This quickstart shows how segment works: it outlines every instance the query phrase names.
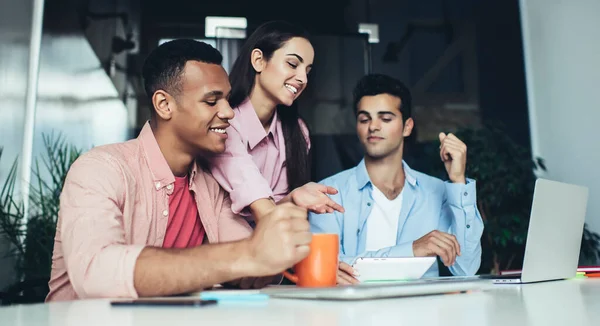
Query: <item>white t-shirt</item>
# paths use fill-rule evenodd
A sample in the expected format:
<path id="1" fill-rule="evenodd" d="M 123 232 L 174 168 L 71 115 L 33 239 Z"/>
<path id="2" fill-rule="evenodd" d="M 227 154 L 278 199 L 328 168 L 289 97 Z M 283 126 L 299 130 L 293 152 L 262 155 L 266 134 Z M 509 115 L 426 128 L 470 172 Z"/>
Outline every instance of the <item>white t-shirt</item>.
<path id="1" fill-rule="evenodd" d="M 384 248 L 396 245 L 399 219 L 402 206 L 403 190 L 394 200 L 389 200 L 378 188 L 373 185 L 373 190 L 372 195 L 374 202 L 372 210 L 367 219 L 367 226 L 366 247 L 366 251 L 375 251 Z"/>

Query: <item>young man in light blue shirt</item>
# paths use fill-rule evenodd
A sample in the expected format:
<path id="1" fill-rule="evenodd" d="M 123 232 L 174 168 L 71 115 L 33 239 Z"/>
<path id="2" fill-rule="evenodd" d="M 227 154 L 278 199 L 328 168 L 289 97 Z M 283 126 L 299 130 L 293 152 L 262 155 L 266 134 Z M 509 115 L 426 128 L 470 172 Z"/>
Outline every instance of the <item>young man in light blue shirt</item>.
<path id="1" fill-rule="evenodd" d="M 354 91 L 354 106 L 357 119 L 357 133 L 365 152 L 365 158 L 355 167 L 332 176 L 320 182 L 339 190 L 331 198 L 344 207 L 345 213 L 309 214 L 312 233 L 336 233 L 340 235 L 340 269 L 338 273 L 338 284 L 356 283 L 351 266 L 358 257 L 409 257 L 438 256 L 454 275 L 474 275 L 479 268 L 481 260 L 481 247 L 480 240 L 483 230 L 483 223 L 476 205 L 476 182 L 465 177 L 467 146 L 453 134 L 440 133 L 440 158 L 450 178 L 446 182 L 411 169 L 403 160 L 404 138 L 411 134 L 414 124 L 411 114 L 411 93 L 400 81 L 385 75 L 367 75 L 359 81 Z M 435 263 L 425 276 L 439 276 L 438 267 Z"/>

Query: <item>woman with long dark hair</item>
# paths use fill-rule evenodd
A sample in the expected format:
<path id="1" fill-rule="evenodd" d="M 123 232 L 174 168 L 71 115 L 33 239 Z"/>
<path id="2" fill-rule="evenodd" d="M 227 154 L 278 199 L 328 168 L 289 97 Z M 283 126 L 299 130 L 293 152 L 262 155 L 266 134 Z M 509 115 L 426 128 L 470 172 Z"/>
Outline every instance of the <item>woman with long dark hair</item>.
<path id="1" fill-rule="evenodd" d="M 252 214 L 257 220 L 278 203 L 289 201 L 317 213 L 343 211 L 342 207 L 326 196 L 338 192 L 333 188 L 310 182 L 310 141 L 308 128 L 299 116 L 295 101 L 306 88 L 314 57 L 314 50 L 305 29 L 283 21 L 272 21 L 259 26 L 246 41 L 230 72 L 231 91 L 229 101 L 236 114 L 227 131 L 226 152 L 214 158 L 211 165 L 212 173 L 221 186 L 230 193 L 233 211 L 245 215 Z"/>

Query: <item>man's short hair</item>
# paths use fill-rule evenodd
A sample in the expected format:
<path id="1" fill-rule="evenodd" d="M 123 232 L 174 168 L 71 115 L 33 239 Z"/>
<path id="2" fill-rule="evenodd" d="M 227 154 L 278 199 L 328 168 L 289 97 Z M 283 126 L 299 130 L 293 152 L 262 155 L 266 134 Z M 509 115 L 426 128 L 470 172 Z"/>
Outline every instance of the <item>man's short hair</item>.
<path id="1" fill-rule="evenodd" d="M 388 94 L 397 97 L 401 99 L 401 104 L 399 110 L 401 112 L 404 122 L 411 117 L 411 111 L 412 99 L 410 91 L 403 83 L 396 79 L 387 75 L 379 74 L 370 74 L 361 78 L 358 82 L 353 91 L 353 101 L 355 113 L 356 115 L 358 109 L 357 105 L 364 96 L 373 96 L 381 94 Z"/>
<path id="2" fill-rule="evenodd" d="M 189 39 L 177 39 L 162 44 L 151 52 L 145 60 L 142 70 L 142 75 L 144 82 L 144 87 L 147 95 L 151 102 L 153 94 L 157 91 L 161 89 L 176 97 L 182 91 L 181 78 L 187 61 L 198 61 L 213 64 L 221 65 L 222 61 L 222 56 L 220 52 L 209 44 Z"/>

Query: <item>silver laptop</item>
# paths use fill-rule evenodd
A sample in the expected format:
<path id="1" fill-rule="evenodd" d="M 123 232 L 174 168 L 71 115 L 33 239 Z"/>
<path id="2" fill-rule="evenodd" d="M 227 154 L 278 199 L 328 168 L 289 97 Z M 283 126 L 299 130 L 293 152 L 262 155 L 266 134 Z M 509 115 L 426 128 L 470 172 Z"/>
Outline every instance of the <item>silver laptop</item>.
<path id="1" fill-rule="evenodd" d="M 330 300 L 342 300 L 346 301 L 393 298 L 414 296 L 464 292 L 490 289 L 493 285 L 490 280 L 476 279 L 452 280 L 448 279 L 446 280 L 415 280 L 391 283 L 375 284 L 370 283 L 347 286 L 342 286 L 322 288 L 301 288 L 294 286 L 282 286 L 268 287 L 261 290 L 261 292 L 274 298 L 297 299 Z"/>
<path id="2" fill-rule="evenodd" d="M 527 283 L 556 280 L 572 278 L 576 276 L 587 205 L 588 195 L 588 188 L 580 186 L 542 179 L 537 179 L 535 186 L 523 264 L 522 273 L 510 275 L 482 275 L 481 278 L 493 279 L 494 283 Z"/>

